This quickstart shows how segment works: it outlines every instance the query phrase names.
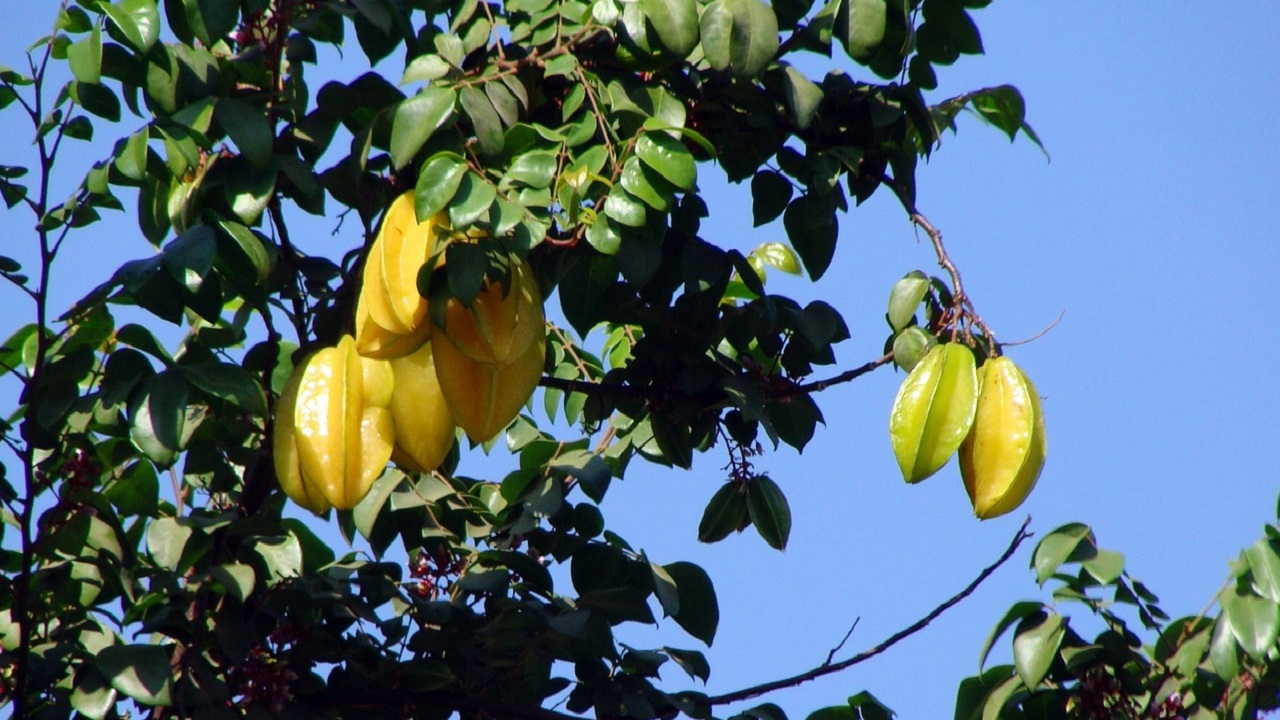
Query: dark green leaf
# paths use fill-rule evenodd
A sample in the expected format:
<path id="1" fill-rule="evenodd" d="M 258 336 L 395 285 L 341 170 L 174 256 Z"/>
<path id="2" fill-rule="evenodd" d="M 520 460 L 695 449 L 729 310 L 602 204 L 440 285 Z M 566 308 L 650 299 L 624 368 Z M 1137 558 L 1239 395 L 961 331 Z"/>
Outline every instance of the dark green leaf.
<path id="1" fill-rule="evenodd" d="M 1277 542 L 1264 538 L 1259 540 L 1245 552 L 1253 576 L 1254 586 L 1260 595 L 1274 602 L 1280 602 L 1280 557 L 1277 553 Z"/>
<path id="2" fill-rule="evenodd" d="M 674 188 L 661 177 L 647 170 L 635 156 L 626 160 L 620 182 L 623 188 L 633 196 L 641 200 L 647 205 L 660 212 L 666 212 L 670 210 L 674 201 Z"/>
<path id="3" fill-rule="evenodd" d="M 135 462 L 122 472 L 119 478 L 105 488 L 103 495 L 122 515 L 152 515 L 157 508 L 159 492 L 159 482 L 153 464 L 145 462 Z"/>
<path id="4" fill-rule="evenodd" d="M 752 177 L 751 188 L 753 203 L 753 215 L 754 225 L 758 227 L 774 220 L 785 210 L 792 197 L 793 189 L 791 182 L 777 172 L 770 170 L 761 170 Z"/>
<path id="5" fill-rule="evenodd" d="M 789 65 L 784 68 L 784 87 L 788 107 L 797 124 L 800 128 L 805 129 L 809 127 L 823 98 L 823 91 L 799 71 Z"/>
<path id="6" fill-rule="evenodd" d="M 74 100 L 87 111 L 97 116 L 113 122 L 121 120 L 121 109 L 120 102 L 114 91 L 102 84 L 90 84 L 77 81 L 72 86 L 72 93 Z"/>
<path id="7" fill-rule="evenodd" d="M 772 547 L 778 550 L 785 550 L 791 528 L 791 515 L 788 502 L 778 486 L 769 477 L 762 475 L 752 478 L 747 484 L 747 503 L 751 520 L 762 538 Z"/>
<path id="8" fill-rule="evenodd" d="M 802 260 L 811 279 L 815 281 L 821 278 L 833 259 L 838 233 L 838 223 L 834 209 L 828 200 L 813 194 L 806 194 L 792 201 L 787 207 L 783 219 L 788 238 Z"/>
<path id="9" fill-rule="evenodd" d="M 456 95 L 451 88 L 432 86 L 418 94 L 407 98 L 398 105 L 393 118 L 390 145 L 390 152 L 394 168 L 399 169 L 407 165 L 435 131 L 442 127 L 453 118 Z"/>
<path id="10" fill-rule="evenodd" d="M 702 542 L 711 543 L 718 542 L 739 529 L 751 518 L 744 489 L 737 482 L 728 482 L 721 486 L 708 503 L 698 529 L 698 539 Z"/>
<path id="11" fill-rule="evenodd" d="M 272 159 L 274 139 L 266 108 L 255 106 L 234 98 L 222 97 L 217 100 L 214 113 L 215 119 L 248 160 L 259 169 L 266 168 Z"/>
<path id="12" fill-rule="evenodd" d="M 615 187 L 605 200 L 604 211 L 607 216 L 621 224 L 631 227 L 642 227 L 645 223 L 645 209 L 642 203 L 619 187 Z"/>
<path id="13" fill-rule="evenodd" d="M 219 227 L 229 236 L 233 239 L 240 250 L 256 272 L 256 281 L 260 283 L 266 280 L 271 269 L 272 263 L 263 241 L 250 230 L 242 224 L 227 220 L 219 221 Z"/>
<path id="14" fill-rule="evenodd" d="M 678 590 L 679 600 L 679 610 L 672 618 L 689 634 L 709 646 L 712 645 L 718 625 L 719 615 L 718 601 L 711 579 L 700 566 L 688 562 L 676 562 L 662 566 L 669 577 L 673 579 Z"/>
<path id="15" fill-rule="evenodd" d="M 507 172 L 507 177 L 512 180 L 534 188 L 546 188 L 550 186 L 555 174 L 558 158 L 555 152 L 543 150 L 534 150 L 522 154 L 514 158 Z"/>
<path id="16" fill-rule="evenodd" d="M 464 242 L 454 242 L 448 246 L 445 267 L 450 295 L 459 300 L 465 306 L 469 308 L 484 283 L 488 263 L 484 252 L 478 245 Z"/>
<path id="17" fill-rule="evenodd" d="M 172 704 L 171 694 L 172 688 L 170 658 L 168 651 L 164 647 L 157 645 L 140 644 L 136 645 L 114 645 L 103 649 L 95 659 L 98 670 L 116 690 L 143 705 L 152 706 L 163 706 Z"/>
<path id="18" fill-rule="evenodd" d="M 710 666 L 702 652 L 665 647 L 661 649 L 682 669 L 693 679 L 699 679 L 705 683 L 709 680 Z"/>
<path id="19" fill-rule="evenodd" d="M 191 430 L 186 427 L 188 418 L 187 397 L 187 382 L 181 375 L 171 372 L 163 372 L 144 381 L 134 392 L 130 402 L 130 435 L 135 445 L 149 458 L 159 466 L 166 467 L 173 464 L 184 447 Z"/>
<path id="20" fill-rule="evenodd" d="M 470 120 L 482 153 L 489 156 L 500 155 L 504 146 L 504 137 L 501 120 L 492 103 L 484 91 L 474 86 L 467 86 L 460 91 L 459 98 L 462 108 Z"/>
<path id="21" fill-rule="evenodd" d="M 849 706 L 857 710 L 860 720 L 891 720 L 894 715 L 893 711 L 882 703 L 870 692 L 862 691 L 848 698 Z"/>
<path id="22" fill-rule="evenodd" d="M 729 70 L 735 76 L 741 78 L 753 78 L 771 62 L 779 47 L 777 19 L 772 8 L 760 0 L 722 0 L 732 19 L 732 27 L 729 44 Z"/>
<path id="23" fill-rule="evenodd" d="M 214 397 L 234 404 L 260 417 L 266 417 L 266 405 L 265 396 L 257 381 L 248 372 L 238 365 L 218 362 L 208 362 L 178 366 L 182 373 L 192 385 Z"/>
<path id="24" fill-rule="evenodd" d="M 117 692 L 99 670 L 96 664 L 86 663 L 75 674 L 74 688 L 70 699 L 71 705 L 79 714 L 92 720 L 103 720 L 114 707 L 117 700 Z"/>

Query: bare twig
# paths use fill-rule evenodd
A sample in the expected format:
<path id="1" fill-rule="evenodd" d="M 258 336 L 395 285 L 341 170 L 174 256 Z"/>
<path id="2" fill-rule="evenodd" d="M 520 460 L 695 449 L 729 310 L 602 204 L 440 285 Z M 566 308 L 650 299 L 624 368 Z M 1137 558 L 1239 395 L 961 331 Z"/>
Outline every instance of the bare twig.
<path id="1" fill-rule="evenodd" d="M 949 609 L 973 593 L 984 581 L 1013 556 L 1022 543 L 1033 535 L 1026 530 L 1030 522 L 1030 516 L 1022 524 L 1003 554 L 994 562 L 982 570 L 966 587 L 915 622 L 890 636 L 876 646 L 836 663 L 829 662 L 794 676 L 764 683 L 728 693 L 707 698 L 702 704 L 708 706 L 719 706 L 756 697 L 783 689 L 797 686 L 820 677 L 838 672 L 863 662 L 884 652 L 899 642 L 923 629 Z"/>
<path id="2" fill-rule="evenodd" d="M 1056 327 L 1061 321 L 1065 313 L 1064 309 L 1055 320 L 1043 329 L 1030 337 L 1016 341 L 1001 343 L 1005 347 L 1027 344 L 1039 339 Z"/>
<path id="3" fill-rule="evenodd" d="M 834 656 L 842 649 L 849 639 L 860 621 L 860 617 L 854 619 L 854 621 L 845 635 L 842 639 L 839 644 L 832 648 L 823 664 L 824 667 L 831 665 L 834 660 Z"/>

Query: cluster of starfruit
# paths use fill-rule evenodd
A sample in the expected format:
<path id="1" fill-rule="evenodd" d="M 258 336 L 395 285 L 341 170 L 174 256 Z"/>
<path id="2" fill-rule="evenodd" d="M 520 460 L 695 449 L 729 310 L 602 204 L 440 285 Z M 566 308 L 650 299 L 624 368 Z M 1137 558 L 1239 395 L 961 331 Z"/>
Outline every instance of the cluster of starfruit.
<path id="1" fill-rule="evenodd" d="M 419 271 L 431 262 L 440 267 L 447 257 L 447 243 L 475 240 L 463 234 L 451 238 L 444 214 L 419 223 L 410 192 L 392 202 L 367 258 L 355 315 L 355 336 L 344 336 L 336 347 L 319 350 L 299 363 L 280 398 L 275 421 L 274 457 L 277 476 L 288 497 L 314 512 L 354 507 L 365 495 L 390 460 L 409 471 L 426 472 L 440 466 L 453 446 L 458 426 L 477 443 L 491 439 L 514 419 L 539 383 L 545 358 L 546 330 L 541 292 L 528 262 L 513 262 L 506 282 L 486 280 L 469 306 L 450 297 L 442 312 L 432 313 L 418 287 Z M 433 314 L 444 322 L 435 327 Z"/>
<path id="2" fill-rule="evenodd" d="M 907 276 L 896 288 L 890 303 L 890 322 L 901 321 L 903 326 L 895 329 L 894 344 L 895 358 L 902 342 L 909 371 L 896 396 L 890 418 L 890 433 L 893 449 L 905 481 L 915 484 L 933 475 L 958 454 L 962 478 L 976 515 L 983 520 L 1009 513 L 1021 505 L 1033 489 L 1044 467 L 1047 445 L 1040 399 L 1032 382 L 1014 362 L 1005 356 L 990 356 L 978 368 L 974 350 L 961 342 L 937 343 L 935 338 L 904 317 L 899 304 L 896 314 L 894 299 L 904 282 L 919 286 L 920 277 Z M 915 302 L 921 302 L 930 289 L 925 288 Z"/>

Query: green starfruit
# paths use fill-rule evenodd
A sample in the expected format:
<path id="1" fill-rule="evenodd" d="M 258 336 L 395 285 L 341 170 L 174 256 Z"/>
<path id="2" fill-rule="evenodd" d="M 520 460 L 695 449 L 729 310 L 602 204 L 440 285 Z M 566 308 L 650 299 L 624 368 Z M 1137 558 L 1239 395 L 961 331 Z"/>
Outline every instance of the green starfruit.
<path id="1" fill-rule="evenodd" d="M 957 343 L 949 343 L 934 347 L 913 368 L 901 386 L 895 399 L 890 420 L 890 434 L 894 452 L 906 483 L 917 483 L 929 477 L 946 464 L 959 448 L 973 425 L 977 403 L 977 383 L 974 355 L 968 347 Z"/>

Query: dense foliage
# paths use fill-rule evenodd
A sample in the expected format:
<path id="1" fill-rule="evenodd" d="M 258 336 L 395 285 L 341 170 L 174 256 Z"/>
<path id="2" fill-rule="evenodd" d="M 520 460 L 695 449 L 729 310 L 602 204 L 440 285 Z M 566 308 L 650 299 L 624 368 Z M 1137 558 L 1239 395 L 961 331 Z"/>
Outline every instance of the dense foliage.
<path id="1" fill-rule="evenodd" d="M 739 710 L 744 700 L 864 661 L 927 623 L 928 617 L 870 651 L 766 685 L 716 697 L 662 686 L 662 665 L 705 681 L 711 668 L 697 648 L 628 648 L 614 630 L 667 615 L 696 643 L 712 644 L 720 616 L 712 578 L 692 562 L 648 557 L 607 527 L 607 490 L 635 460 L 683 469 L 711 446 L 729 454 L 729 477 L 709 502 L 697 537 L 711 543 L 752 526 L 770 547 L 785 547 L 792 521 L 781 486 L 751 466 L 766 445 L 804 448 L 822 419 L 818 393 L 944 341 L 971 344 L 980 360 L 1000 349 L 965 294 L 936 230 L 915 206 L 916 166 L 965 108 L 1009 135 L 1028 134 L 1020 93 L 1005 85 L 929 103 L 936 68 L 983 49 L 971 12 L 986 0 L 554 0 L 81 0 L 58 7 L 52 33 L 31 45 L 24 70 L 0 68 L 0 109 L 31 119 L 32 147 L 5 146 L 0 185 L 12 241 L 34 244 L 34 267 L 0 257 L 0 275 L 25 297 L 21 328 L 0 347 L 0 367 L 20 399 L 0 428 L 10 455 L 0 482 L 0 699 L 17 717 L 315 717 L 524 718 L 785 717 L 774 704 Z M 509 288 L 527 266 L 548 304 L 545 355 L 539 393 L 499 438 L 519 464 L 502 477 L 472 478 L 455 473 L 461 454 L 479 449 L 462 436 L 436 471 L 389 466 L 352 510 L 287 511 L 271 454 L 281 394 L 297 363 L 357 329 L 356 305 L 382 216 L 406 192 L 419 219 L 436 217 L 457 233 L 413 278 L 437 325 L 450 301 L 470 307 L 491 284 Z M 1280 615 L 1280 527 L 1242 555 L 1214 613 L 1169 622 L 1150 593 L 1080 524 L 1046 534 L 1032 554 L 1035 572 L 1061 602 L 1082 602 L 1106 627 L 1088 642 L 1055 607 L 1018 602 L 998 624 L 992 643 L 1012 629 L 1014 662 L 961 682 L 956 717 L 1250 717 L 1277 704 Z M 814 378 L 849 332 L 828 302 L 799 303 L 764 289 L 770 271 L 822 276 L 832 261 L 842 213 L 886 188 L 931 240 L 946 278 L 910 277 L 909 302 L 894 292 L 884 356 Z M 112 210 L 129 212 L 156 253 L 126 264 L 68 309 L 50 306 L 50 276 L 67 239 Z M 788 241 L 740 251 L 705 227 L 704 184 L 748 182 L 756 225 L 781 218 Z M 360 227 L 362 243 L 306 255 L 290 238 L 300 212 Z M 402 78 L 374 72 L 309 84 L 326 44 L 364 55 L 369 68 L 393 54 L 405 60 Z M 86 170 L 58 163 L 70 142 L 115 139 L 111 152 Z M 883 718 L 890 711 L 864 692 L 811 718 Z M 836 55 L 851 69 L 809 78 L 797 59 Z M 359 551 L 335 551 L 316 535 L 317 524 L 332 521 Z M 1156 639 L 1146 647 L 1118 610 L 1127 604 Z M 932 617 L 961 600 L 1028 537 L 1020 532 L 1004 556 Z M 160 321 L 183 329 L 176 346 L 161 341 Z"/>

